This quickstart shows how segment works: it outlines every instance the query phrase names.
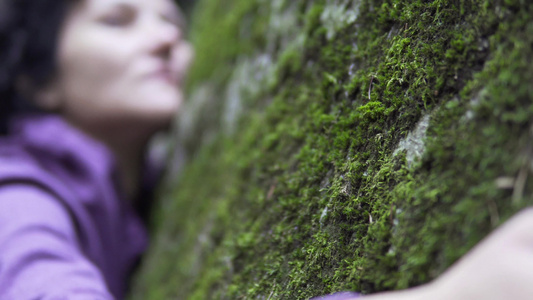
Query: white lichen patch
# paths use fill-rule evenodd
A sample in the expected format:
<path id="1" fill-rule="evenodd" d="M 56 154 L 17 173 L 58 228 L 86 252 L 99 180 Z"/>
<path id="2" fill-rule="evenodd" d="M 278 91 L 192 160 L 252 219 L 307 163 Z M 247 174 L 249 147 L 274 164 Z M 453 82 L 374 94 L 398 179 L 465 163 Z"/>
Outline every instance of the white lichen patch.
<path id="1" fill-rule="evenodd" d="M 465 114 L 462 116 L 461 121 L 464 122 L 468 122 L 474 119 L 475 115 L 475 110 L 477 106 L 479 106 L 481 99 L 485 96 L 486 90 L 484 89 L 479 92 L 479 94 L 475 96 L 469 101 L 468 108 Z"/>
<path id="2" fill-rule="evenodd" d="M 242 106 L 241 89 L 242 84 L 238 79 L 234 79 L 229 82 L 225 97 L 226 101 L 223 113 L 223 123 L 224 131 L 228 134 L 232 134 L 235 130 L 237 120 L 237 116 L 241 114 L 242 110 Z M 244 67 L 240 70 L 236 70 L 234 73 L 234 78 L 246 73 L 242 69 L 246 69 Z"/>
<path id="3" fill-rule="evenodd" d="M 321 213 L 321 215 L 319 219 L 320 228 L 322 228 L 324 225 L 324 223 L 328 215 L 330 205 L 331 205 L 333 198 L 330 197 L 328 202 L 324 208 L 323 209 Z"/>
<path id="4" fill-rule="evenodd" d="M 429 124 L 430 116 L 429 114 L 425 114 L 421 119 L 416 126 L 414 130 L 409 133 L 406 138 L 402 139 L 398 145 L 397 149 L 393 153 L 393 155 L 397 155 L 400 151 L 406 151 L 406 159 L 408 167 L 411 167 L 415 160 L 419 158 L 424 154 L 425 150 L 425 142 L 427 129 Z"/>
<path id="5" fill-rule="evenodd" d="M 328 206 L 325 206 L 323 210 L 320 217 L 319 222 L 322 228 L 323 225 L 323 222 L 326 217 L 327 217 L 328 211 Z"/>
<path id="6" fill-rule="evenodd" d="M 322 13 L 320 18 L 323 24 L 327 31 L 326 36 L 328 40 L 333 39 L 338 31 L 343 28 L 355 22 L 359 14 L 359 9 L 360 1 L 346 0 L 328 0 L 326 5 Z"/>
<path id="7" fill-rule="evenodd" d="M 192 136 L 196 132 L 196 128 L 202 120 L 202 113 L 205 107 L 213 104 L 217 99 L 214 88 L 210 82 L 205 82 L 197 88 L 195 90 L 190 96 L 190 100 L 184 103 L 184 108 L 180 112 L 176 123 L 177 127 L 176 130 L 181 141 L 193 138 Z"/>
<path id="8" fill-rule="evenodd" d="M 266 39 L 267 37 L 267 54 L 276 55 L 275 51 L 286 48 L 295 40 L 298 35 L 304 36 L 298 26 L 298 4 L 296 1 L 282 0 L 270 0 L 270 11 L 271 9 Z"/>
<path id="9" fill-rule="evenodd" d="M 275 78 L 275 64 L 273 64 L 272 59 L 268 54 L 261 54 L 253 58 L 244 58 L 238 63 L 228 84 L 224 98 L 225 103 L 222 118 L 224 130 L 226 134 L 233 134 L 238 120 L 243 112 L 246 104 L 252 100 L 258 99 L 263 92 L 270 86 Z"/>
<path id="10" fill-rule="evenodd" d="M 292 51 L 297 53 L 302 51 L 305 43 L 305 34 L 299 30 L 298 23 L 298 3 L 287 0 L 273 0 L 263 2 L 270 7 L 270 19 L 268 24 L 267 35 L 267 43 L 263 52 L 250 57 L 241 58 L 237 64 L 227 85 L 226 92 L 221 101 L 224 101 L 224 106 L 222 118 L 224 131 L 227 134 L 234 134 L 236 125 L 242 114 L 246 112 L 247 108 L 253 104 L 252 102 L 258 100 L 276 81 L 276 72 L 278 68 L 277 61 L 281 53 L 285 51 Z"/>

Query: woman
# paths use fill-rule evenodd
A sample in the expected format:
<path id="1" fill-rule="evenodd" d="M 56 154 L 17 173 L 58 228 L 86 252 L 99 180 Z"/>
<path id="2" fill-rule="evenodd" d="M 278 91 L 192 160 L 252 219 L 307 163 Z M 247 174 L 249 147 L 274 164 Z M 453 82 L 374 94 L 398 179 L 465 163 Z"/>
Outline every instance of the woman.
<path id="1" fill-rule="evenodd" d="M 171 0 L 10 0 L 2 2 L 0 22 L 0 92 L 2 119 L 5 134 L 0 143 L 0 299 L 121 299 L 125 295 L 127 278 L 147 243 L 146 232 L 134 208 L 138 196 L 149 183 L 143 177 L 153 177 L 145 166 L 145 147 L 152 134 L 166 128 L 182 102 L 181 81 L 191 58 L 192 49 L 183 37 L 183 17 Z"/>
<path id="2" fill-rule="evenodd" d="M 3 136 L 0 141 L 0 299 L 123 299 L 128 276 L 146 245 L 146 232 L 135 208 L 140 206 L 143 190 L 149 190 L 151 173 L 144 157 L 147 142 L 153 134 L 167 127 L 182 101 L 181 82 L 192 56 L 191 46 L 183 40 L 183 19 L 171 0 L 3 0 L 0 4 L 0 108 Z M 436 281 L 418 288 L 369 296 L 364 299 L 531 299 L 533 288 L 529 281 L 533 276 L 533 210 L 526 210 L 494 233 Z M 351 299 L 357 295 L 349 293 L 333 295 L 328 299 Z"/>

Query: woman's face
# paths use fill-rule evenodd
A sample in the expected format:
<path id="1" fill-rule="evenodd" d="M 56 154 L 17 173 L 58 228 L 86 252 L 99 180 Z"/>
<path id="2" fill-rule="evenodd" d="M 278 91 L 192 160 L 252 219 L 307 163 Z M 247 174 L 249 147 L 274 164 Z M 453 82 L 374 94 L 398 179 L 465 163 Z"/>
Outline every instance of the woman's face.
<path id="1" fill-rule="evenodd" d="M 171 0 L 83 0 L 74 4 L 64 23 L 60 37 L 58 53 L 58 73 L 52 86 L 58 103 L 53 103 L 68 120 L 92 134 L 97 135 L 118 133 L 133 137 L 148 135 L 168 124 L 177 112 L 182 101 L 182 81 L 192 57 L 192 49 L 184 39 L 183 32 L 184 20 L 178 9 Z"/>

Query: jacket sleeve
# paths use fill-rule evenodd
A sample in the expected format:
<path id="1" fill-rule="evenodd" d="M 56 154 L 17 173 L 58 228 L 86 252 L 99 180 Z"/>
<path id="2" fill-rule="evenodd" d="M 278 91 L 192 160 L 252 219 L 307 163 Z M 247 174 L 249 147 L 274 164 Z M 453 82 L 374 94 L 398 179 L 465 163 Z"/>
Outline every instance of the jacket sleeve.
<path id="1" fill-rule="evenodd" d="M 48 192 L 36 186 L 21 183 L 0 186 L 0 299 L 11 300 L 24 300 L 28 299 L 53 300 L 114 300 L 113 296 L 109 293 L 104 279 L 98 268 L 84 256 L 83 252 L 79 245 L 73 220 L 65 207 Z"/>
<path id="2" fill-rule="evenodd" d="M 350 292 L 339 292 L 337 293 L 325 296 L 314 298 L 310 300 L 352 300 L 356 298 L 360 298 L 360 296 L 358 293 Z"/>

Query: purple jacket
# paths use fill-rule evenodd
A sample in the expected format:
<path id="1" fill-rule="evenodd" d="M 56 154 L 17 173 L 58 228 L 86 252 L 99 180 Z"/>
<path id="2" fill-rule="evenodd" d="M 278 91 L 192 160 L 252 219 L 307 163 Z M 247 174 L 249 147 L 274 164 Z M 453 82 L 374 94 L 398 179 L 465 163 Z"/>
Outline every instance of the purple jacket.
<path id="1" fill-rule="evenodd" d="M 56 116 L 33 116 L 18 119 L 13 125 L 13 135 L 0 138 L 0 299 L 11 300 L 39 299 L 54 300 L 99 300 L 122 299 L 125 294 L 129 275 L 147 245 L 147 233 L 139 217 L 117 187 L 115 162 L 113 156 L 104 145 L 90 138 Z"/>

